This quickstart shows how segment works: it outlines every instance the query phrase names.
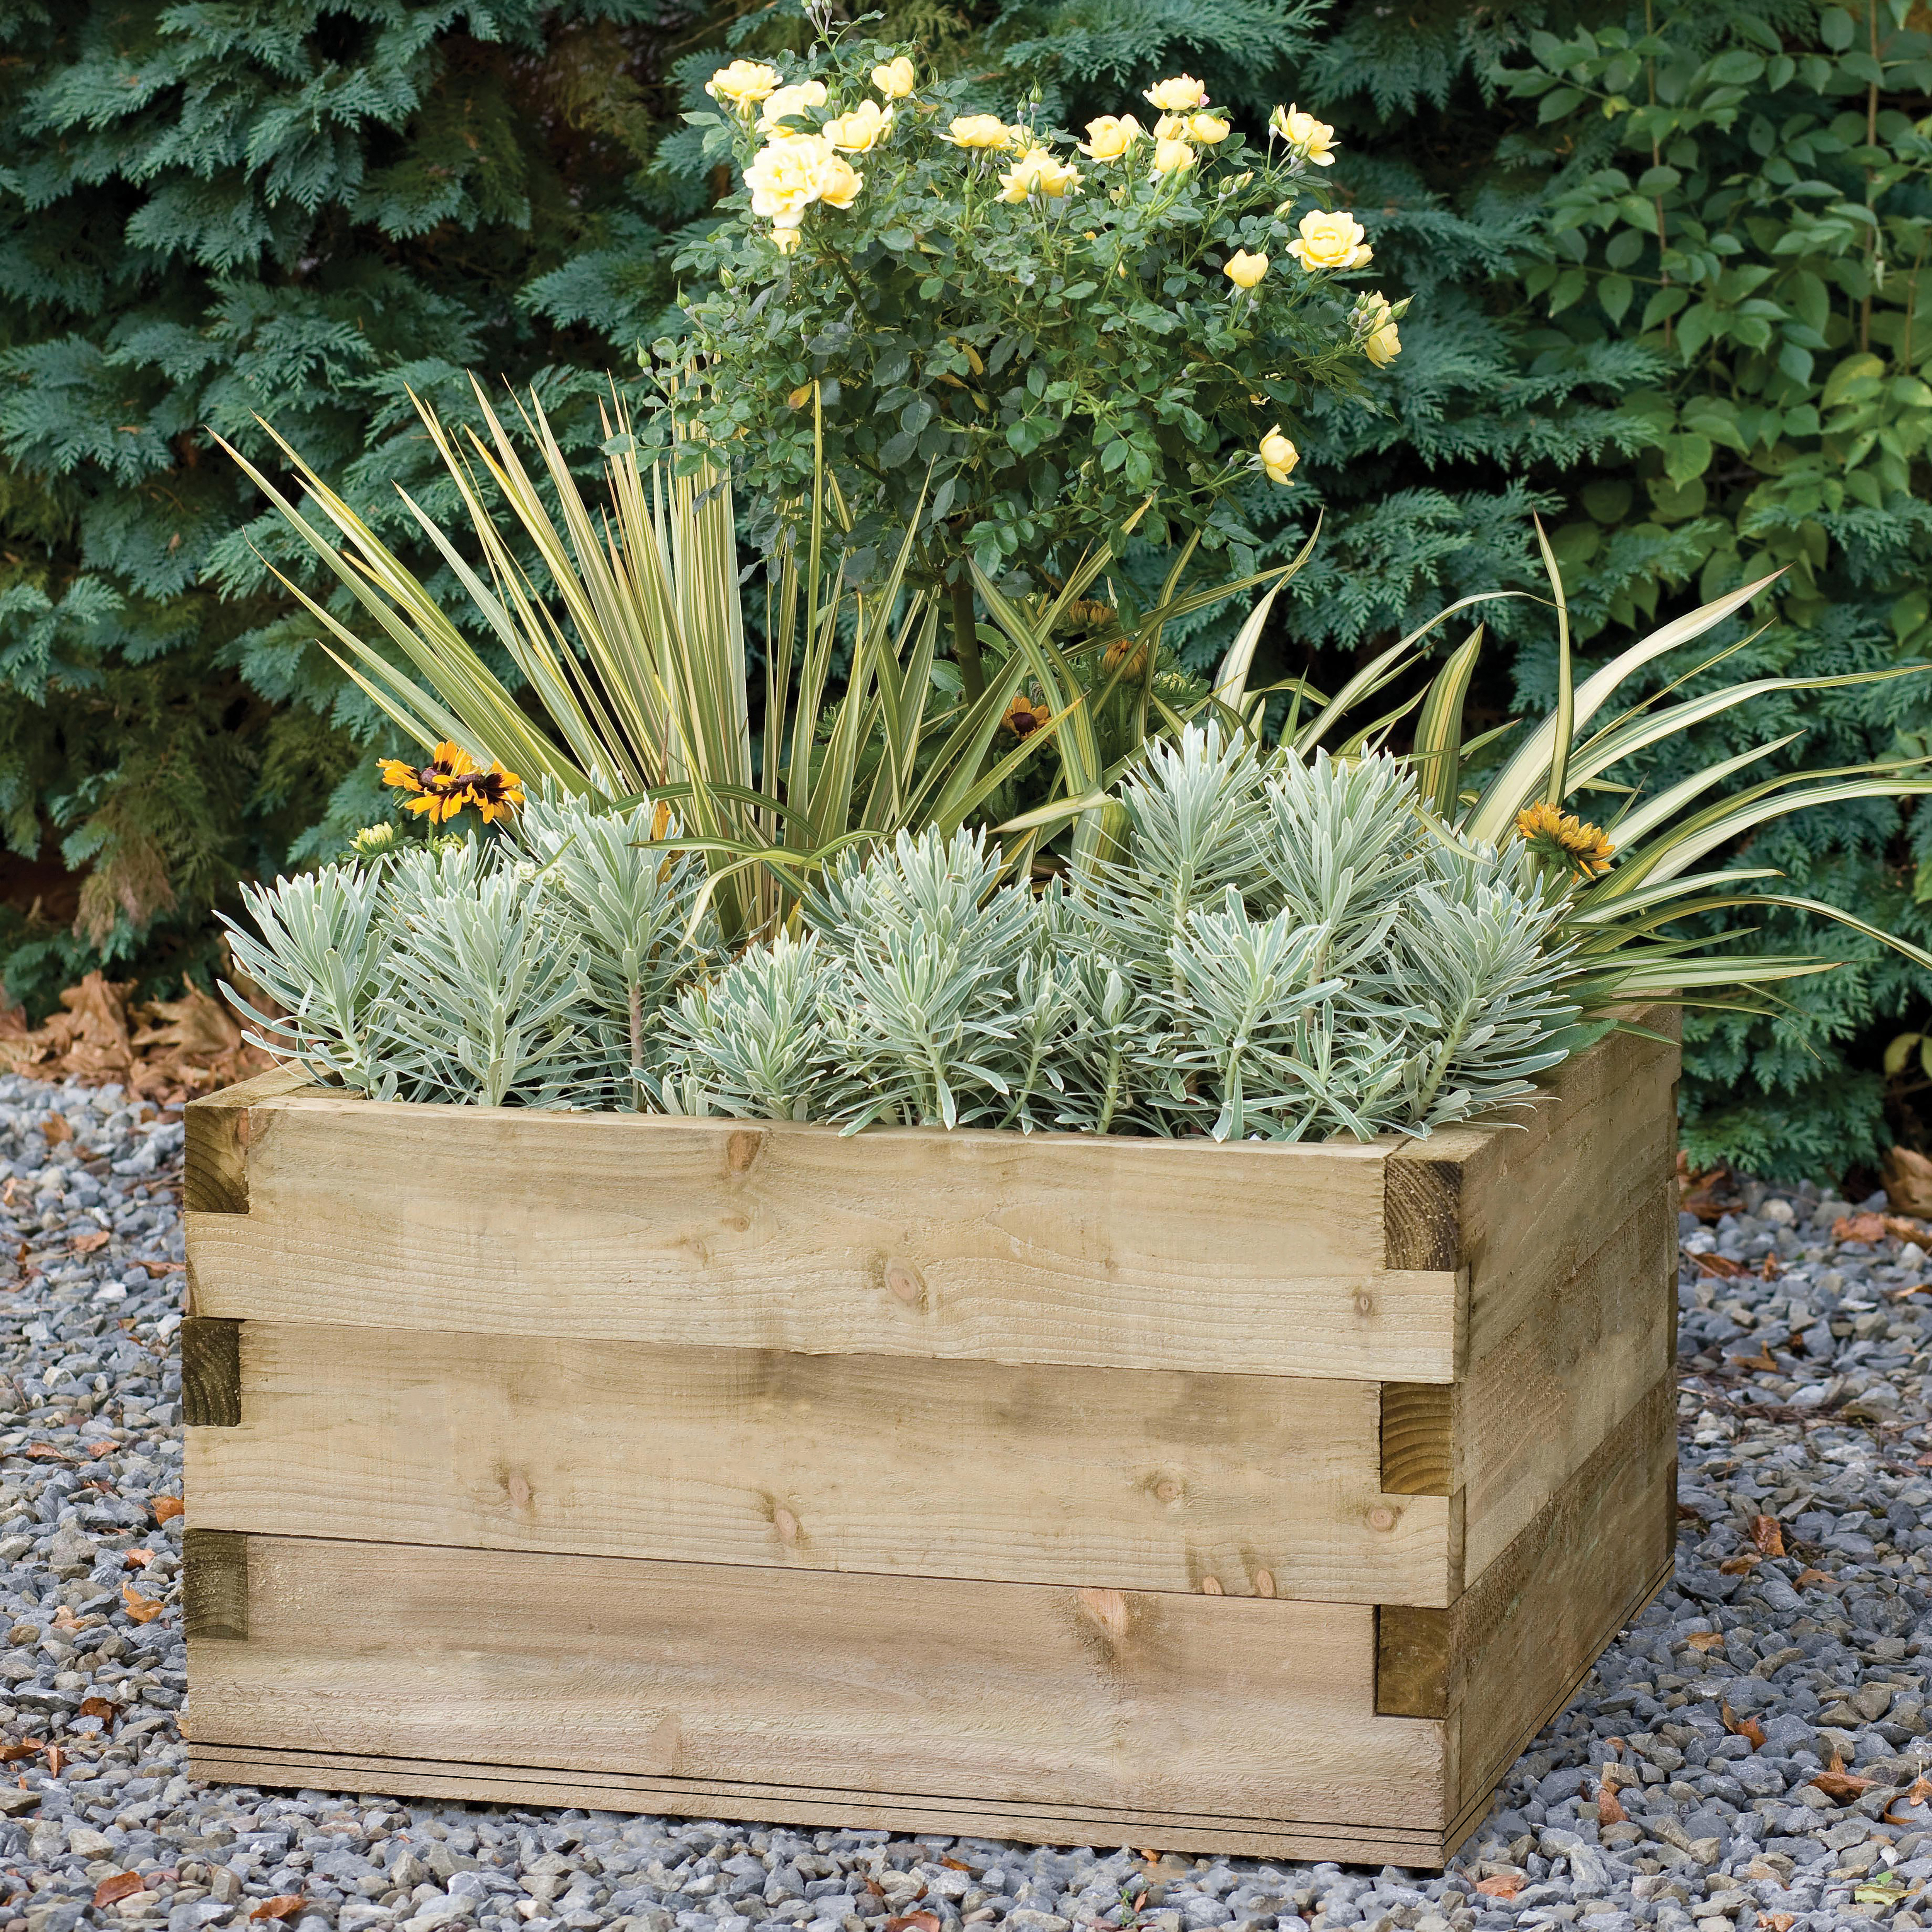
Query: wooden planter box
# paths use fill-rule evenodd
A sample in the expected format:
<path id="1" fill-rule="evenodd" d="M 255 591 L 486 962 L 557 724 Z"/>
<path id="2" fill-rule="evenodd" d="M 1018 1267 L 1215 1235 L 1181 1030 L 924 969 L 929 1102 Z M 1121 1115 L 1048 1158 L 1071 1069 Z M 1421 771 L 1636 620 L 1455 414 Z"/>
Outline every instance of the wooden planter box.
<path id="1" fill-rule="evenodd" d="M 1621 1035 L 1565 1066 L 1529 1127 L 1456 1130 L 1421 1143 L 1292 1146 L 772 1125 L 362 1102 L 270 1076 L 188 1108 L 186 1596 L 193 1770 L 224 1780 L 1073 1843 L 1436 1866 L 1481 1817 L 1496 1781 L 1667 1573 L 1674 1542 L 1674 1048 Z"/>

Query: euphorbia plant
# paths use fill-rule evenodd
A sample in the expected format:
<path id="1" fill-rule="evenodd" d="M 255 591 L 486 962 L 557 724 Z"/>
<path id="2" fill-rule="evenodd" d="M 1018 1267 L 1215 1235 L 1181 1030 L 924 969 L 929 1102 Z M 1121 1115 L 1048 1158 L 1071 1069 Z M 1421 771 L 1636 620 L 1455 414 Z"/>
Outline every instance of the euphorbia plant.
<path id="1" fill-rule="evenodd" d="M 855 34 L 826 34 L 794 70 L 740 60 L 712 77 L 706 151 L 739 162 L 745 188 L 723 206 L 738 212 L 680 258 L 717 278 L 717 292 L 690 312 L 709 381 L 682 395 L 690 461 L 705 450 L 743 451 L 755 537 L 772 544 L 806 494 L 815 460 L 814 398 L 822 422 L 822 458 L 847 493 L 854 525 L 848 568 L 874 575 L 911 530 L 923 580 L 952 586 L 956 650 L 971 691 L 979 675 L 968 559 L 1010 594 L 1065 580 L 1082 557 L 1119 548 L 1132 530 L 1160 543 L 1190 537 L 1252 568 L 1243 490 L 1288 484 L 1297 457 L 1288 426 L 1315 388 L 1352 388 L 1399 351 L 1398 306 L 1350 283 L 1372 259 L 1360 224 L 1324 205 L 1333 129 L 1289 106 L 1251 140 L 1186 75 L 1160 82 L 1130 112 L 1090 122 L 1084 141 L 1036 119 L 991 113 L 974 79 L 924 84 L 908 54 Z"/>

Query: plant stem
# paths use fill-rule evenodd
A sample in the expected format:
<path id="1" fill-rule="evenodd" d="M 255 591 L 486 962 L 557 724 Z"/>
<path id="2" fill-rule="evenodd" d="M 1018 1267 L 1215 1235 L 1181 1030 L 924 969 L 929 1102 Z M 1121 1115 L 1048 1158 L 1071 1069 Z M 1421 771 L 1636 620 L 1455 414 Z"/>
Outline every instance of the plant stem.
<path id="1" fill-rule="evenodd" d="M 985 680 L 976 628 L 974 594 L 964 562 L 960 562 L 950 584 L 954 653 L 961 674 L 964 695 L 968 704 L 975 702 L 984 694 Z"/>
<path id="2" fill-rule="evenodd" d="M 628 1033 L 634 1111 L 645 1112 L 641 1081 L 638 1070 L 642 1064 L 642 989 L 640 982 L 633 979 L 628 988 Z"/>

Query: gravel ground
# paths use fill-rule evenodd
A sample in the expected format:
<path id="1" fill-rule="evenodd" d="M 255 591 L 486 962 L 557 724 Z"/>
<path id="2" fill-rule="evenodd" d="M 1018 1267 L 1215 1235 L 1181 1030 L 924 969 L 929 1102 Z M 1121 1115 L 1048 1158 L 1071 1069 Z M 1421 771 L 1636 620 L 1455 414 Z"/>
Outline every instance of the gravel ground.
<path id="1" fill-rule="evenodd" d="M 1832 1238 L 1850 1204 L 1747 1186 L 1738 1210 L 1711 1227 L 1683 1216 L 1681 1538 L 1678 1576 L 1522 1760 L 1450 1871 L 1439 1876 L 996 1844 L 198 1786 L 186 1777 L 175 1720 L 185 1689 L 178 1618 L 180 1229 L 172 1192 L 182 1126 L 120 1094 L 0 1079 L 0 1932 L 68 1932 L 76 1924 L 380 1928 L 745 1932 L 765 1920 L 811 1932 L 949 1931 L 962 1924 L 1054 1932 L 1100 1923 L 1177 1932 L 1225 1925 L 1450 1928 L 1585 1923 L 1595 1931 L 1932 1923 L 1932 1781 L 1916 1783 L 1932 1754 L 1925 1714 L 1932 1462 L 1924 1376 L 1932 1350 L 1932 1271 L 1921 1248 L 1868 1222 Z"/>

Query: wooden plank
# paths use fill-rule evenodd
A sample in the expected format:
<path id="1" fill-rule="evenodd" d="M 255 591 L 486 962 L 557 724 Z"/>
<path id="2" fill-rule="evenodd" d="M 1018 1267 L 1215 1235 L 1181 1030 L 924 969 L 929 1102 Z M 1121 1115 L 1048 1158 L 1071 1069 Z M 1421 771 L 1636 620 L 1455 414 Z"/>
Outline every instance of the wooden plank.
<path id="1" fill-rule="evenodd" d="M 183 1547 L 183 1625 L 185 1635 L 192 1640 L 244 1640 L 249 1635 L 248 1537 L 234 1532 L 197 1527 L 184 1530 Z"/>
<path id="2" fill-rule="evenodd" d="M 1454 1609 L 1448 1704 L 1460 1711 L 1460 1796 L 1466 1802 L 1493 1786 L 1655 1587 L 1674 1556 L 1674 1512 L 1668 1520 L 1661 1498 L 1672 1483 L 1675 1460 L 1675 1375 L 1660 1379 L 1611 1431 L 1569 1483 L 1460 1599 Z"/>
<path id="3" fill-rule="evenodd" d="M 246 1154 L 250 1125 L 250 1109 L 257 1103 L 312 1088 L 314 1084 L 308 1073 L 299 1068 L 278 1068 L 217 1094 L 189 1102 L 184 1112 L 184 1203 L 187 1208 L 202 1213 L 246 1214 L 249 1206 Z"/>
<path id="4" fill-rule="evenodd" d="M 1474 1364 L 1516 1329 L 1552 1281 L 1569 1281 L 1603 1244 L 1606 1230 L 1619 1228 L 1654 1197 L 1672 1170 L 1674 1121 L 1670 1098 L 1678 1059 L 1676 1048 L 1636 1035 L 1613 1034 L 1558 1070 L 1548 1096 L 1522 1128 L 1447 1129 L 1394 1158 L 1461 1161 L 1461 1259 L 1470 1271 L 1465 1360 Z M 1678 1016 L 1668 1010 L 1648 1009 L 1635 1017 L 1655 1031 L 1674 1031 Z"/>
<path id="5" fill-rule="evenodd" d="M 404 1106 L 309 1096 L 253 1107 L 246 1174 L 251 1212 L 189 1215 L 189 1264 L 196 1311 L 209 1316 L 777 1349 L 1417 1382 L 1448 1381 L 1454 1372 L 1460 1288 L 1454 1273 L 1384 1268 L 1383 1144 L 1312 1147 L 903 1130 L 847 1138 L 815 1126 Z"/>
<path id="6" fill-rule="evenodd" d="M 962 1801 L 1439 1832 L 1444 1820 L 1443 1726 L 1374 1714 L 1374 1611 L 1364 1606 L 898 1578 L 250 1536 L 247 1641 L 190 1640 L 192 1738 L 199 1745 L 279 1747 L 475 1764 L 524 1764 L 604 1780 L 610 1773 L 814 1788 L 833 1767 L 842 1788 L 883 1796 L 921 1790 Z"/>
<path id="7" fill-rule="evenodd" d="M 230 1427 L 241 1422 L 240 1322 L 190 1315 L 182 1322 L 180 1331 L 184 1422 L 188 1427 Z"/>
<path id="8" fill-rule="evenodd" d="M 1458 1454 L 1467 1508 L 1466 1558 L 1468 1577 L 1478 1578 L 1589 1457 L 1621 1419 L 1672 1365 L 1670 1315 L 1676 1305 L 1676 1182 L 1659 1171 L 1646 1198 L 1570 1276 L 1546 1276 L 1536 1294 L 1518 1297 L 1519 1320 L 1470 1362 L 1468 1379 L 1458 1388 Z"/>
<path id="9" fill-rule="evenodd" d="M 1455 1392 L 1449 1384 L 1384 1384 L 1381 1391 L 1380 1454 L 1382 1488 L 1390 1494 L 1449 1496 L 1455 1488 L 1453 1423 Z"/>
<path id="10" fill-rule="evenodd" d="M 1447 1604 L 1450 1589 L 1450 1505 L 1441 1496 L 1382 1493 L 1376 1386 L 1366 1382 L 1005 1365 L 250 1322 L 241 1325 L 240 1426 L 188 1432 L 188 1490 L 196 1524 L 268 1532 L 851 1571 L 1351 1600 Z"/>
<path id="11" fill-rule="evenodd" d="M 1449 1690 L 1452 1675 L 1453 1612 L 1448 1610 L 1388 1605 L 1378 1609 L 1377 1623 L 1376 1708 L 1383 1715 L 1442 1719 L 1450 1715 Z"/>
<path id="12" fill-rule="evenodd" d="M 1443 1862 L 1441 1834 L 1396 1828 L 1262 1824 L 998 1802 L 839 1792 L 814 1786 L 789 1787 L 608 1775 L 598 1779 L 521 1766 L 476 1766 L 306 1750 L 190 1745 L 189 1770 L 197 1778 L 272 1787 L 395 1793 L 525 1808 L 568 1806 L 612 1811 L 888 1830 L 902 1834 L 986 1838 L 1067 1846 L 1130 1847 L 1292 1860 L 1391 1862 L 1410 1868 L 1438 1868 Z"/>
<path id="13" fill-rule="evenodd" d="M 1455 1270 L 1462 1263 L 1461 1196 L 1462 1167 L 1460 1160 L 1431 1158 L 1427 1142 L 1402 1148 L 1385 1170 L 1385 1258 L 1390 1268 Z"/>

